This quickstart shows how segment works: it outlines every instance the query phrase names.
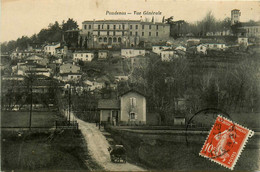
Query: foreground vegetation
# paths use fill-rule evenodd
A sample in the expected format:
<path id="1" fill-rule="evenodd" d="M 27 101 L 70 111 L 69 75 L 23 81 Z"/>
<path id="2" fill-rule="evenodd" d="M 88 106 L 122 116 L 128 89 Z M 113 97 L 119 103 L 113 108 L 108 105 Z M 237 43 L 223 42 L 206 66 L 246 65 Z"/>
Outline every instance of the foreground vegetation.
<path id="1" fill-rule="evenodd" d="M 79 130 L 75 131 L 71 130 L 56 130 L 52 132 L 47 131 L 45 132 L 24 132 L 20 135 L 16 132 L 2 131 L 1 160 L 1 170 L 20 170 L 24 171 L 31 170 L 48 170 L 46 171 L 55 170 L 59 170 L 57 171 L 66 170 L 100 170 L 100 168 L 90 157 L 88 153 L 87 148 L 82 135 Z"/>

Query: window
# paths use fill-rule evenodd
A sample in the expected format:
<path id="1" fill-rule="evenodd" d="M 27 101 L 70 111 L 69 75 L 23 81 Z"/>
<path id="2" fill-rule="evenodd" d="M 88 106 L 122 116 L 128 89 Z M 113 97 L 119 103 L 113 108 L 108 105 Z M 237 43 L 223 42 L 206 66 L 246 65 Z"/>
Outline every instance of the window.
<path id="1" fill-rule="evenodd" d="M 71 80 L 73 77 L 74 76 L 71 76 Z"/>
<path id="2" fill-rule="evenodd" d="M 144 25 L 142 25 L 142 29 L 144 29 Z"/>
<path id="3" fill-rule="evenodd" d="M 88 58 L 88 55 L 85 56 Z"/>
<path id="4" fill-rule="evenodd" d="M 100 31 L 98 31 L 98 36 L 100 36 Z"/>
<path id="5" fill-rule="evenodd" d="M 138 29 L 138 25 L 136 25 L 136 29 Z"/>
<path id="6" fill-rule="evenodd" d="M 84 29 L 86 30 L 87 29 L 87 25 L 84 25 Z"/>
<path id="7" fill-rule="evenodd" d="M 132 32 L 130 32 L 130 36 L 132 36 Z"/>
<path id="8" fill-rule="evenodd" d="M 139 51 L 139 54 L 141 54 L 141 51 Z"/>
<path id="9" fill-rule="evenodd" d="M 122 25 L 123 31 L 125 29 L 125 25 L 124 24 Z"/>
<path id="10" fill-rule="evenodd" d="M 149 25 L 149 29 L 151 29 L 151 25 Z"/>
<path id="11" fill-rule="evenodd" d="M 102 23 L 102 29 L 104 29 L 104 25 Z"/>
<path id="12" fill-rule="evenodd" d="M 88 36 L 90 36 L 90 32 L 88 32 Z"/>
<path id="13" fill-rule="evenodd" d="M 109 35 L 109 31 L 107 31 L 107 35 Z"/>
<path id="14" fill-rule="evenodd" d="M 98 29 L 100 29 L 100 25 L 98 25 Z"/>
<path id="15" fill-rule="evenodd" d="M 115 28 L 113 29 L 116 29 L 116 25 L 112 26 Z"/>
<path id="16" fill-rule="evenodd" d="M 149 36 L 151 36 L 151 32 L 149 32 Z"/>
<path id="17" fill-rule="evenodd" d="M 113 41 L 113 42 L 117 42 L 117 40 L 114 36 Z"/>
<path id="18" fill-rule="evenodd" d="M 81 54 L 81 57 L 83 57 L 83 54 Z"/>
<path id="19" fill-rule="evenodd" d="M 144 32 L 142 32 L 142 36 L 144 36 Z"/>
<path id="20" fill-rule="evenodd" d="M 132 25 L 130 25 L 130 29 L 132 29 Z"/>
<path id="21" fill-rule="evenodd" d="M 131 112 L 130 115 L 130 119 L 132 119 L 132 120 L 137 118 L 138 117 L 134 114 L 136 113 Z"/>
<path id="22" fill-rule="evenodd" d="M 157 24 L 156 27 L 157 31 L 159 27 Z"/>
<path id="23" fill-rule="evenodd" d="M 102 38 L 100 36 L 99 41 L 100 42 L 102 42 Z"/>
<path id="24" fill-rule="evenodd" d="M 113 35 L 115 36 L 115 31 L 113 31 Z"/>
<path id="25" fill-rule="evenodd" d="M 91 29 L 91 25 L 89 25 L 89 29 Z"/>
<path id="26" fill-rule="evenodd" d="M 118 41 L 120 44 L 121 42 L 121 38 L 119 36 Z"/>
<path id="27" fill-rule="evenodd" d="M 124 36 L 124 31 L 122 31 L 122 36 Z"/>
<path id="28" fill-rule="evenodd" d="M 156 36 L 158 36 L 158 32 L 156 32 Z"/>
<path id="29" fill-rule="evenodd" d="M 107 29 L 110 29 L 110 25 L 107 25 Z"/>
<path id="30" fill-rule="evenodd" d="M 77 76 L 77 78 L 80 78 L 80 76 Z"/>
<path id="31" fill-rule="evenodd" d="M 136 98 L 130 98 L 130 103 L 132 108 L 136 107 Z"/>
<path id="32" fill-rule="evenodd" d="M 135 32 L 136 37 L 138 34 L 138 32 Z"/>
<path id="33" fill-rule="evenodd" d="M 105 42 L 107 42 L 107 38 L 105 36 L 104 41 Z"/>

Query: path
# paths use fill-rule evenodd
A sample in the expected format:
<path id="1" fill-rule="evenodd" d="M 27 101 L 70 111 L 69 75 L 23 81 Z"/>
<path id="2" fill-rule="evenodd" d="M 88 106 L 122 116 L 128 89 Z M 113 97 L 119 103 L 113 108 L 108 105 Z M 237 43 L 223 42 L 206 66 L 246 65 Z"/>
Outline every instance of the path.
<path id="1" fill-rule="evenodd" d="M 79 129 L 81 130 L 84 137 L 87 143 L 90 154 L 96 162 L 102 166 L 106 171 L 144 171 L 144 169 L 135 165 L 128 163 L 112 163 L 110 159 L 110 155 L 107 149 L 110 146 L 104 135 L 99 131 L 98 126 L 97 128 L 95 124 L 85 122 L 77 118 L 76 118 L 79 124 Z"/>

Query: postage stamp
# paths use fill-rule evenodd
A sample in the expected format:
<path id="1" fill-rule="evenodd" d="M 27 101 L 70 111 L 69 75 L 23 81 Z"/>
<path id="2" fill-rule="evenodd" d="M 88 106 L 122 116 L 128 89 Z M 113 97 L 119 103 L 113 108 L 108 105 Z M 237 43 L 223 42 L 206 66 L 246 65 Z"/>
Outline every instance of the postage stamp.
<path id="1" fill-rule="evenodd" d="M 209 159 L 223 166 L 232 170 L 233 170 L 236 163 L 248 139 L 248 138 L 253 136 L 254 132 L 242 126 L 231 121 L 226 118 L 219 115 L 216 120 L 199 154 L 199 155 Z"/>

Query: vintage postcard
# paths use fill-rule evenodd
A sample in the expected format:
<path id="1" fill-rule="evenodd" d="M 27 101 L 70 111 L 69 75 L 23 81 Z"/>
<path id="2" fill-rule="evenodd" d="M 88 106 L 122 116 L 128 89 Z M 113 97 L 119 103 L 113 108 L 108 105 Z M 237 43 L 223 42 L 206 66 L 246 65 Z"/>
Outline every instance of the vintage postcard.
<path id="1" fill-rule="evenodd" d="M 1 0 L 1 27 L 0 31 L 1 77 L 1 143 L 1 171 L 232 171 L 259 171 L 260 141 L 260 15 L 260 1 L 224 0 L 113 0 Z"/>

